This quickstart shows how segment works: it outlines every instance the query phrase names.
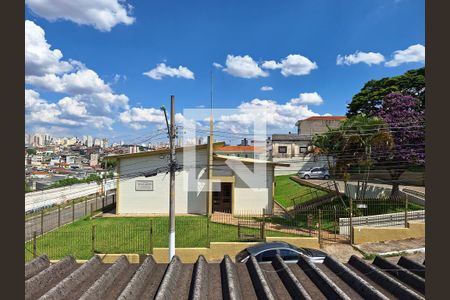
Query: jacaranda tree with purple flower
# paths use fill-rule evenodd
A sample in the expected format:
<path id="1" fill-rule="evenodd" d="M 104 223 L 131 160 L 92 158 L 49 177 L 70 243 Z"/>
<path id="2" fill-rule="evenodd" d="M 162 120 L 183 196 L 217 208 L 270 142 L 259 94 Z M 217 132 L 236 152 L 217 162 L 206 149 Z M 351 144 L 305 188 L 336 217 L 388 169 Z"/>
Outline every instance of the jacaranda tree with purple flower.
<path id="1" fill-rule="evenodd" d="M 378 164 L 388 170 L 390 177 L 393 186 L 391 196 L 396 196 L 399 191 L 399 178 L 407 169 L 411 167 L 425 164 L 425 114 L 417 98 L 396 93 L 392 93 L 385 96 L 381 107 L 377 114 L 388 126 L 392 139 L 392 144 L 388 150 L 383 150 L 377 156 Z"/>

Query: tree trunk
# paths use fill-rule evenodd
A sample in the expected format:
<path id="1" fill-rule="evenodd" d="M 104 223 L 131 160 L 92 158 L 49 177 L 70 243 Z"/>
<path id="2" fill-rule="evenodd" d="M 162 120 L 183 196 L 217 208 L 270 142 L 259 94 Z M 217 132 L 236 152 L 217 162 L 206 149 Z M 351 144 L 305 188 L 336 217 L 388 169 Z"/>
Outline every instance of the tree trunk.
<path id="1" fill-rule="evenodd" d="M 399 187 L 399 179 L 405 170 L 395 169 L 393 170 L 389 170 L 390 175 L 392 183 L 392 188 L 390 197 L 392 198 L 394 197 L 398 197 L 400 192 Z"/>

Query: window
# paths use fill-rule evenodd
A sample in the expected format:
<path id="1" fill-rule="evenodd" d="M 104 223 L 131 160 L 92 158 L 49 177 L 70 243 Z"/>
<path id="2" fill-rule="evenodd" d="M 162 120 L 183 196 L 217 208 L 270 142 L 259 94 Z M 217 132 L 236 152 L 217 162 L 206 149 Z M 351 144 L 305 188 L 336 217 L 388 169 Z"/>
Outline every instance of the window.
<path id="1" fill-rule="evenodd" d="M 292 250 L 286 249 L 280 249 L 280 255 L 284 261 L 287 261 L 298 260 L 299 254 Z"/>
<path id="2" fill-rule="evenodd" d="M 277 254 L 277 250 L 268 250 L 261 253 L 256 256 L 256 260 L 259 262 L 263 262 L 272 261 L 272 260 L 275 256 Z"/>
<path id="3" fill-rule="evenodd" d="M 307 152 L 307 147 L 300 147 L 299 150 L 300 153 L 303 153 Z"/>
<path id="4" fill-rule="evenodd" d="M 287 153 L 287 146 L 279 146 L 278 148 L 278 152 L 281 153 Z"/>

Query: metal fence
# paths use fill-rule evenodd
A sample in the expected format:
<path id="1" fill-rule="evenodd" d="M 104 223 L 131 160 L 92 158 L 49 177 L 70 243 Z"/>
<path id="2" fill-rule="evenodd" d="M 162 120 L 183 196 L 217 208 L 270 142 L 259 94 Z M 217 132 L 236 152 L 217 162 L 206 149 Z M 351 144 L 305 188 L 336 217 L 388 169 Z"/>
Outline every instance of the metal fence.
<path id="1" fill-rule="evenodd" d="M 39 236 L 79 219 L 89 215 L 98 210 L 104 210 L 113 207 L 115 204 L 115 193 L 109 193 L 106 198 L 101 195 L 95 194 L 85 197 L 71 200 L 63 204 L 29 214 L 25 214 L 25 241 L 28 241 L 32 239 L 35 232 Z"/>
<path id="2" fill-rule="evenodd" d="M 210 217 L 202 216 L 176 216 L 176 247 L 208 247 L 211 242 L 261 241 L 268 237 L 297 237 L 301 236 L 318 237 L 320 244 L 329 241 L 351 243 L 350 227 L 359 225 L 382 226 L 407 226 L 407 222 L 412 219 L 424 219 L 424 208 L 415 204 L 410 204 L 407 198 L 391 198 L 387 199 L 377 199 L 351 200 L 342 203 L 337 199 L 335 203 L 271 216 L 263 211 L 214 212 Z M 51 259 L 58 259 L 71 254 L 78 259 L 88 259 L 95 253 L 128 253 L 145 254 L 152 253 L 154 248 L 164 248 L 168 246 L 168 237 L 169 221 L 168 217 L 151 217 L 121 218 L 115 217 L 101 218 L 83 219 L 42 235 L 36 230 L 32 233 L 31 238 L 25 245 L 25 256 L 27 261 L 37 255 L 47 254 Z M 70 205 L 68 212 L 73 215 L 73 209 Z M 44 215 L 43 222 L 45 230 L 46 219 Z M 89 207 L 86 212 L 91 213 Z"/>

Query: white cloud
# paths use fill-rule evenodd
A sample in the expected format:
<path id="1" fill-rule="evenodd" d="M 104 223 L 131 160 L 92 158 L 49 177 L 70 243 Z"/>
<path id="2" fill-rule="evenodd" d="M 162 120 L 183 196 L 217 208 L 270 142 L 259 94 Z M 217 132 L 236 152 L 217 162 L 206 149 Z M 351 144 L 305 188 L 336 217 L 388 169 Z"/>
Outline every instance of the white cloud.
<path id="1" fill-rule="evenodd" d="M 78 101 L 86 104 L 90 110 L 97 112 L 101 111 L 107 113 L 119 108 L 128 108 L 128 97 L 123 94 L 115 94 L 110 87 L 99 77 L 97 73 L 89 69 L 83 69 L 73 73 L 62 74 L 62 76 L 53 74 L 47 74 L 43 76 L 26 76 L 25 81 L 26 83 L 51 92 L 67 94 L 71 96 Z"/>
<path id="2" fill-rule="evenodd" d="M 243 56 L 239 56 L 227 55 L 226 66 L 223 70 L 231 75 L 238 77 L 250 79 L 248 78 L 266 77 L 270 75 L 261 69 L 255 61 L 248 55 Z"/>
<path id="3" fill-rule="evenodd" d="M 280 63 L 275 62 L 277 61 L 272 60 L 270 61 L 265 61 L 262 65 L 263 68 L 270 69 L 280 69 L 282 68 L 282 64 Z"/>
<path id="4" fill-rule="evenodd" d="M 365 63 L 370 66 L 373 64 L 377 65 L 381 63 L 385 60 L 384 56 L 380 53 L 370 52 L 363 52 L 357 51 L 353 54 L 343 56 L 339 55 L 337 57 L 336 64 L 339 65 L 351 65 L 359 63 Z"/>
<path id="5" fill-rule="evenodd" d="M 268 128 L 284 129 L 293 127 L 297 120 L 317 115 L 318 114 L 309 109 L 307 105 L 297 105 L 296 103 L 288 102 L 284 104 L 280 104 L 273 100 L 264 100 L 256 98 L 250 101 L 241 104 L 236 108 L 240 111 L 235 114 L 221 116 L 218 121 L 223 122 L 221 126 L 229 126 L 229 128 L 238 128 L 235 126 L 239 125 L 239 128 L 251 126 L 258 120 L 265 119 Z"/>
<path id="6" fill-rule="evenodd" d="M 420 44 L 415 44 L 417 45 L 412 45 L 407 48 L 408 49 L 402 50 L 398 50 L 393 53 L 393 59 L 385 63 L 385 66 L 391 67 L 395 67 L 402 64 L 412 62 L 419 62 L 424 63 L 425 61 L 425 48 L 424 46 Z"/>
<path id="7" fill-rule="evenodd" d="M 323 103 L 323 99 L 322 98 L 317 92 L 312 92 L 314 93 L 300 93 L 298 98 L 295 98 L 291 99 L 291 103 L 294 104 L 304 104 L 319 105 Z"/>
<path id="8" fill-rule="evenodd" d="M 140 129 L 145 128 L 149 123 L 160 124 L 165 124 L 165 119 L 164 115 L 162 111 L 158 109 L 152 108 L 132 107 L 132 108 L 123 112 L 119 116 L 119 120 L 124 124 L 134 129 Z"/>
<path id="9" fill-rule="evenodd" d="M 104 80 L 100 78 L 96 72 L 88 68 L 82 63 L 75 60 L 63 61 L 61 50 L 51 50 L 51 46 L 45 39 L 45 33 L 43 29 L 31 21 L 25 21 L 26 31 L 25 46 L 25 59 L 26 71 L 25 82 L 27 86 L 25 93 L 25 105 L 26 111 L 25 120 L 27 126 L 36 126 L 52 128 L 60 128 L 67 126 L 75 130 L 84 127 L 88 128 L 107 129 L 111 130 L 118 110 L 128 109 L 128 97 L 123 94 L 116 94 Z M 66 95 L 58 101 L 49 102 L 41 97 L 33 88 L 37 88 L 54 93 Z"/>
<path id="10" fill-rule="evenodd" d="M 47 43 L 44 30 L 33 22 L 26 19 L 25 24 L 25 75 L 34 75 L 39 76 L 47 74 L 56 74 L 66 72 L 71 70 L 72 66 L 69 62 L 61 60 L 63 56 L 62 52 L 58 49 L 51 49 L 51 45 Z"/>
<path id="11" fill-rule="evenodd" d="M 296 76 L 307 75 L 313 70 L 318 68 L 316 62 L 313 62 L 306 57 L 298 54 L 290 54 L 279 63 L 273 60 L 269 61 L 265 61 L 261 66 L 268 69 L 281 69 L 281 74 L 286 77 L 292 75 Z"/>
<path id="12" fill-rule="evenodd" d="M 271 91 L 274 89 L 270 86 L 263 86 L 259 89 L 262 91 Z"/>
<path id="13" fill-rule="evenodd" d="M 51 124 L 70 125 L 74 125 L 77 123 L 72 124 L 72 121 L 64 119 L 60 117 L 61 113 L 57 105 L 53 103 L 48 103 L 47 101 L 40 98 L 40 94 L 33 90 L 25 90 L 25 117 L 26 123 L 34 123 L 38 124 L 43 123 Z"/>
<path id="14" fill-rule="evenodd" d="M 131 16 L 133 7 L 125 2 L 125 0 L 62 0 L 55 1 L 51 0 L 26 0 L 26 3 L 31 10 L 38 15 L 50 21 L 63 20 L 68 20 L 81 25 L 89 25 L 101 31 L 109 31 L 115 26 L 119 24 L 132 25 L 136 19 Z"/>
<path id="15" fill-rule="evenodd" d="M 64 97 L 64 98 L 58 101 L 58 104 L 61 109 L 61 111 L 66 113 L 70 115 L 77 116 L 81 117 L 87 114 L 87 112 L 85 104 L 75 99 L 73 99 L 69 97 Z"/>
<path id="16" fill-rule="evenodd" d="M 110 117 L 94 115 L 88 113 L 83 103 L 79 102 L 76 100 L 66 97 L 60 100 L 56 103 L 51 103 L 41 98 L 39 93 L 30 89 L 25 89 L 25 120 L 27 126 L 41 126 L 45 125 L 52 126 L 78 127 L 83 126 L 91 127 L 101 129 L 105 128 L 112 129 L 113 120 Z"/>
<path id="17" fill-rule="evenodd" d="M 26 83 L 34 85 L 53 92 L 64 93 L 72 95 L 77 94 L 85 94 L 105 92 L 111 92 L 111 88 L 99 77 L 97 73 L 89 69 L 83 69 L 73 73 L 64 74 L 60 76 L 53 74 L 47 74 L 43 76 L 26 76 Z"/>
<path id="18" fill-rule="evenodd" d="M 222 65 L 216 62 L 213 62 L 213 66 L 216 68 L 221 69 L 224 67 Z"/>
<path id="19" fill-rule="evenodd" d="M 165 63 L 161 63 L 157 65 L 157 67 L 147 72 L 144 72 L 143 75 L 145 75 L 153 79 L 157 80 L 161 80 L 165 76 L 181 78 L 190 79 L 195 79 L 194 74 L 193 72 L 186 67 L 181 66 L 181 65 L 177 68 L 173 68 L 168 66 L 167 67 Z"/>

